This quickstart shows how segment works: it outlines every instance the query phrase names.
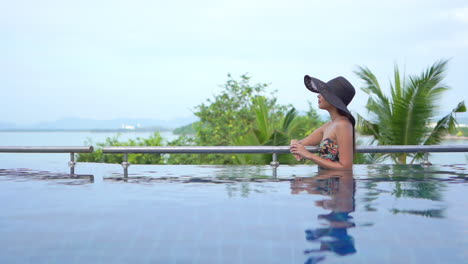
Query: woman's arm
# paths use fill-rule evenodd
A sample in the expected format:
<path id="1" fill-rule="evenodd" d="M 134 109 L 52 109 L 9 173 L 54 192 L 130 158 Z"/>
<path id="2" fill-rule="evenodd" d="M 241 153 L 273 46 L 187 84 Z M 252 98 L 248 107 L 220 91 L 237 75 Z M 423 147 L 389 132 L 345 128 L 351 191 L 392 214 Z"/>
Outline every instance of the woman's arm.
<path id="1" fill-rule="evenodd" d="M 321 126 L 312 133 L 305 138 L 301 140 L 291 139 L 290 144 L 291 148 L 294 144 L 300 144 L 304 146 L 314 145 L 318 145 L 322 139 L 323 138 L 324 128 L 328 123 Z M 297 161 L 299 161 L 303 158 L 300 155 L 292 153 Z"/>
<path id="2" fill-rule="evenodd" d="M 340 121 L 337 125 L 336 129 L 336 133 L 337 141 L 339 148 L 339 161 L 335 162 L 324 159 L 306 150 L 303 144 L 300 144 L 300 142 L 295 142 L 291 144 L 291 152 L 302 157 L 310 160 L 314 162 L 321 167 L 329 169 L 335 169 L 348 170 L 352 169 L 353 163 L 353 140 L 352 131 L 353 127 L 349 122 L 345 121 Z"/>

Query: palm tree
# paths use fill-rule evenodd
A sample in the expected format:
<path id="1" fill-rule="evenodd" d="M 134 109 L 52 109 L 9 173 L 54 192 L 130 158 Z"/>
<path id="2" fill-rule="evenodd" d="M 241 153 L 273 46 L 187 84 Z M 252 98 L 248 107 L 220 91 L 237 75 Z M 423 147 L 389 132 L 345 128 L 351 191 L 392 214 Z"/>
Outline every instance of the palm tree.
<path id="1" fill-rule="evenodd" d="M 252 106 L 252 110 L 255 114 L 255 118 L 249 131 L 237 139 L 236 145 L 267 146 L 282 146 L 289 145 L 291 139 L 295 138 L 300 139 L 311 133 L 310 130 L 314 130 L 323 123 L 309 103 L 309 110 L 306 116 L 299 115 L 294 107 L 290 107 L 288 111 L 285 107 L 279 111 L 274 111 L 268 105 L 267 98 L 260 96 L 253 99 Z M 272 158 L 272 154 L 244 154 L 236 156 L 239 164 L 268 164 Z M 288 154 L 278 156 L 278 161 L 282 164 L 286 164 L 297 163 L 293 156 Z"/>
<path id="2" fill-rule="evenodd" d="M 465 112 L 466 108 L 462 100 L 453 110 L 433 125 L 433 121 L 436 114 L 439 96 L 449 88 L 442 83 L 448 60 L 439 60 L 418 76 L 401 77 L 397 64 L 394 69 L 394 82 L 390 84 L 391 96 L 386 96 L 374 74 L 368 68 L 360 67 L 355 73 L 365 82 L 365 86 L 361 89 L 369 95 L 366 107 L 370 115 L 370 120 L 358 115 L 358 129 L 362 134 L 371 135 L 379 145 L 432 145 L 439 144 L 447 132 L 454 132 L 457 124 L 454 113 Z M 391 154 L 392 159 L 401 164 L 406 164 L 407 153 Z M 414 155 L 412 162 L 421 158 L 422 154 Z"/>
<path id="3" fill-rule="evenodd" d="M 284 117 L 278 119 L 275 115 L 269 108 L 265 97 L 259 96 L 253 100 L 252 110 L 255 114 L 255 120 L 251 129 L 237 140 L 236 145 L 274 145 L 276 146 L 289 144 L 290 137 L 288 132 L 295 127 L 293 122 L 297 115 L 297 111 L 293 107 L 286 113 Z M 251 154 L 237 155 L 238 162 L 242 164 L 268 164 L 271 160 L 271 154 L 260 154 L 253 155 Z M 280 157 L 281 160 L 285 158 L 289 160 L 293 160 L 289 157 Z"/>

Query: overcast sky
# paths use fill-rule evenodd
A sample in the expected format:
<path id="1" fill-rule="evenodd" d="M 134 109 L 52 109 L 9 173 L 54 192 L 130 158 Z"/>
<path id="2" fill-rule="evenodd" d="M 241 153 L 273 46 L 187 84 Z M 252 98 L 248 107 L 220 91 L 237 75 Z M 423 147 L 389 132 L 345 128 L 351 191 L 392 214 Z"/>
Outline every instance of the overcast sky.
<path id="1" fill-rule="evenodd" d="M 387 88 L 395 63 L 404 68 L 407 74 L 418 74 L 439 59 L 451 59 L 445 83 L 452 88 L 440 101 L 442 113 L 450 111 L 459 101 L 467 99 L 468 51 L 468 1 L 402 0 L 357 0 L 349 1 L 289 0 L 285 1 L 261 0 L 142 1 L 91 0 L 71 1 L 0 0 L 0 84 L 2 103 L 0 121 L 23 124 L 57 120 L 66 117 L 76 117 L 96 119 L 133 118 L 170 119 L 191 116 L 195 106 L 219 92 L 229 72 L 235 77 L 248 72 L 255 82 L 271 83 L 270 90 L 278 90 L 279 103 L 293 105 L 300 110 L 307 110 L 307 100 L 316 105 L 316 96 L 306 90 L 303 84 L 303 75 L 308 74 L 326 81 L 340 75 L 349 79 L 357 89 L 356 97 L 349 107 L 352 111 L 366 115 L 364 107 L 367 97 L 359 88 L 363 85 L 353 72 L 359 65 L 369 67 Z"/>

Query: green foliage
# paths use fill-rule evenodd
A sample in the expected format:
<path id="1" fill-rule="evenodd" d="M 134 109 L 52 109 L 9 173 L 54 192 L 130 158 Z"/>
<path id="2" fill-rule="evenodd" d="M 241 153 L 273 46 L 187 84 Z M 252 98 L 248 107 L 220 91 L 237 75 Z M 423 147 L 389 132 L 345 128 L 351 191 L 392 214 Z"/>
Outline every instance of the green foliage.
<path id="1" fill-rule="evenodd" d="M 374 163 L 375 157 L 376 159 L 375 155 L 370 155 L 373 153 L 355 153 L 353 163 L 356 164 L 370 164 Z"/>
<path id="2" fill-rule="evenodd" d="M 390 195 L 396 199 L 421 199 L 433 201 L 442 201 L 445 187 L 446 189 L 445 176 L 419 166 L 397 165 L 389 166 L 369 166 L 367 172 L 370 177 L 363 185 L 364 189 L 368 191 L 363 191 L 363 207 L 368 211 L 378 211 L 377 201 L 381 195 Z M 417 206 L 413 208 L 408 203 L 404 203 L 404 208 L 393 207 L 389 210 L 393 214 L 406 214 L 425 217 L 436 218 L 443 218 L 445 213 L 445 208 L 421 208 Z M 392 188 L 381 189 L 378 184 L 383 182 L 390 185 Z M 400 203 L 394 203 L 397 205 Z"/>
<path id="3" fill-rule="evenodd" d="M 195 115 L 199 117 L 199 122 L 194 123 L 193 127 L 196 132 L 194 137 L 182 136 L 168 144 L 173 145 L 225 146 L 248 145 L 288 145 L 291 138 L 302 138 L 318 127 L 323 123 L 318 116 L 315 110 L 311 106 L 306 116 L 300 116 L 292 106 L 286 106 L 278 104 L 273 92 L 269 98 L 265 94 L 268 84 L 250 84 L 250 77 L 246 75 L 240 76 L 240 80 L 235 80 L 228 74 L 228 79 L 220 93 L 195 108 Z M 172 154 L 168 160 L 168 164 L 269 164 L 272 158 L 271 154 L 232 155 L 226 154 L 206 154 L 202 155 Z M 296 162 L 291 155 L 279 155 L 279 161 L 284 164 Z"/>
<path id="4" fill-rule="evenodd" d="M 296 115 L 288 127 L 288 132 L 291 139 L 301 139 L 309 135 L 318 128 L 326 122 L 320 118 L 318 114 L 316 109 L 314 108 L 310 102 L 308 102 L 309 108 L 305 115 Z M 286 145 L 290 145 L 288 141 Z"/>
<path id="5" fill-rule="evenodd" d="M 208 99 L 206 103 L 203 103 L 195 107 L 196 110 L 195 115 L 199 117 L 200 121 L 194 125 L 196 132 L 193 143 L 202 146 L 224 146 L 235 145 L 236 140 L 243 135 L 247 133 L 255 119 L 255 114 L 252 110 L 253 105 L 258 98 L 264 96 L 265 90 L 268 84 L 258 84 L 250 85 L 250 76 L 244 75 L 240 76 L 240 80 L 233 79 L 231 75 L 228 75 L 228 79 L 221 92 L 212 99 Z M 197 159 L 197 163 L 212 164 L 234 164 L 236 159 L 234 155 L 216 154 L 208 154 L 206 155 L 198 155 Z M 276 104 L 276 98 L 265 99 L 266 107 L 277 113 L 282 111 L 283 107 Z M 179 160 L 183 163 L 188 162 L 193 163 L 193 158 L 187 157 Z"/>
<path id="6" fill-rule="evenodd" d="M 288 145 L 290 139 L 288 132 L 289 127 L 297 115 L 296 109 L 292 108 L 285 115 L 281 112 L 274 113 L 267 107 L 267 101 L 265 97 L 256 97 L 252 106 L 252 110 L 255 114 L 255 119 L 252 124 L 254 125 L 248 130 L 246 134 L 242 135 L 235 141 L 236 145 Z M 257 155 L 238 155 L 236 161 L 241 164 L 268 164 L 272 158 L 272 154 L 259 154 Z M 284 155 L 281 155 L 278 160 L 281 160 Z"/>
<path id="7" fill-rule="evenodd" d="M 131 139 L 125 142 L 119 141 L 119 134 L 113 137 L 106 138 L 105 142 L 95 144 L 98 148 L 92 153 L 81 153 L 77 155 L 77 162 L 87 162 L 110 163 L 122 163 L 123 159 L 123 154 L 103 154 L 103 153 L 101 148 L 105 146 L 162 146 L 162 142 L 163 140 L 159 133 L 160 132 L 156 132 L 148 138 L 141 138 Z M 128 157 L 128 161 L 132 164 L 162 164 L 164 161 L 161 154 L 130 154 Z M 94 145 L 89 139 L 86 145 Z"/>
<path id="8" fill-rule="evenodd" d="M 261 96 L 265 91 L 267 84 L 258 84 L 252 85 L 249 83 L 250 77 L 246 75 L 242 75 L 240 81 L 235 80 L 228 74 L 228 80 L 220 94 L 216 95 L 213 100 L 208 99 L 206 103 L 196 106 L 197 111 L 194 114 L 200 118 L 200 122 L 196 124 L 196 140 L 198 145 L 204 145 L 208 146 L 221 145 L 227 146 L 233 143 L 235 139 L 247 132 L 252 122 L 255 118 L 251 110 L 252 103 L 256 97 Z M 275 107 L 275 99 L 269 99 L 267 103 L 269 107 Z"/>
<path id="9" fill-rule="evenodd" d="M 450 113 L 438 121 L 435 127 L 431 127 L 430 124 L 436 114 L 438 104 L 441 94 L 449 88 L 442 83 L 448 61 L 444 60 L 435 63 L 420 75 L 401 78 L 399 69 L 395 65 L 394 74 L 394 82 L 390 84 L 391 93 L 389 97 L 384 94 L 378 81 L 373 73 L 368 68 L 360 67 L 355 73 L 366 83 L 362 89 L 369 97 L 366 107 L 371 115 L 370 120 L 358 115 L 358 130 L 364 135 L 372 135 L 379 145 L 431 145 L 440 143 L 443 136 L 450 132 L 455 131 L 456 127 L 455 112 L 466 112 L 464 102 L 460 102 Z M 405 164 L 408 153 L 403 153 L 389 155 L 398 163 Z M 413 160 L 420 159 L 421 155 L 415 155 Z"/>
<path id="10" fill-rule="evenodd" d="M 172 132 L 177 135 L 192 135 L 196 134 L 196 130 L 195 127 L 197 124 L 197 122 L 196 122 L 174 129 Z"/>
<path id="11" fill-rule="evenodd" d="M 299 116 L 294 107 L 290 107 L 290 110 L 285 113 L 281 111 L 275 112 L 268 108 L 266 98 L 262 97 L 257 97 L 252 106 L 252 110 L 255 114 L 255 119 L 252 126 L 247 133 L 241 136 L 235 141 L 236 145 L 253 145 L 276 146 L 282 146 L 289 145 L 291 139 L 296 138 L 300 139 L 306 136 L 309 130 L 318 128 L 322 123 L 315 111 L 309 104 L 310 109 L 307 116 Z M 272 158 L 272 154 L 243 154 L 238 156 L 236 162 L 240 164 L 268 164 Z M 282 164 L 298 163 L 291 154 L 283 154 L 278 156 L 278 161 Z"/>
<path id="12" fill-rule="evenodd" d="M 456 131 L 457 132 L 452 132 L 451 135 L 454 135 L 462 137 L 468 137 L 468 127 L 458 127 Z"/>
<path id="13" fill-rule="evenodd" d="M 374 164 L 378 163 L 383 160 L 381 155 L 380 155 L 376 153 L 357 153 L 357 151 L 354 155 L 354 158 L 353 163 L 356 164 Z M 356 145 L 362 145 L 362 141 L 361 140 L 357 140 L 356 143 Z"/>
<path id="14" fill-rule="evenodd" d="M 167 160 L 167 164 L 202 164 L 207 161 L 206 154 L 170 154 Z M 195 146 L 196 144 L 194 137 L 189 136 L 185 135 L 181 135 L 176 139 L 167 143 L 170 146 Z"/>
<path id="15" fill-rule="evenodd" d="M 235 80 L 228 74 L 228 79 L 221 92 L 205 102 L 195 107 L 195 115 L 199 117 L 199 121 L 178 129 L 173 133 L 181 133 L 178 138 L 168 143 L 169 146 L 225 146 L 248 145 L 289 145 L 291 138 L 302 139 L 323 124 L 316 112 L 309 103 L 309 110 L 305 116 L 299 115 L 293 107 L 278 104 L 273 92 L 269 98 L 265 94 L 268 84 L 250 84 L 250 77 L 246 75 L 240 76 L 240 80 Z M 162 155 L 134 154 L 129 156 L 129 163 L 138 164 L 270 164 L 272 154 L 239 155 L 231 154 L 168 154 Z M 163 143 L 160 134 L 156 134 L 148 140 L 139 138 L 125 142 L 120 142 L 117 137 L 107 138 L 105 143 L 97 143 L 97 146 L 159 146 Z M 103 155 L 99 147 L 94 153 L 78 155 L 78 162 L 98 162 L 121 163 L 123 155 Z M 279 155 L 279 160 L 282 164 L 291 163 L 296 163 L 292 155 Z"/>

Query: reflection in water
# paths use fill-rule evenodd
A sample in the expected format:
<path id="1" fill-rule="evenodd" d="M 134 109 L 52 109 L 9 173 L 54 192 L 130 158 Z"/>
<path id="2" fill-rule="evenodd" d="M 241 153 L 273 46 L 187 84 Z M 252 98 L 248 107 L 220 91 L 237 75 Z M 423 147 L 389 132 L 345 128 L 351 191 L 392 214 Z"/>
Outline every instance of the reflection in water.
<path id="1" fill-rule="evenodd" d="M 291 182 L 291 190 L 292 194 L 297 194 L 305 191 L 310 194 L 327 195 L 330 199 L 321 200 L 316 202 L 316 205 L 330 211 L 331 209 L 331 213 L 318 215 L 318 219 L 323 219 L 327 221 L 327 227 L 305 230 L 307 241 L 316 241 L 321 243 L 319 249 L 309 249 L 304 251 L 309 257 L 306 264 L 317 263 L 325 259 L 325 252 L 333 252 L 339 255 L 346 255 L 356 253 L 353 237 L 348 234 L 348 228 L 353 228 L 355 225 L 350 214 L 354 212 L 355 206 L 354 196 L 355 192 L 355 181 L 351 171 L 321 170 L 317 176 L 312 178 L 297 178 Z"/>
<path id="2" fill-rule="evenodd" d="M 453 172 L 434 169 L 430 170 L 419 166 L 410 166 L 394 165 L 392 166 L 377 166 L 369 168 L 368 173 L 372 176 L 372 180 L 367 180 L 364 186 L 366 190 L 363 201 L 366 211 L 378 211 L 377 206 L 374 202 L 381 195 L 386 193 L 394 196 L 396 202 L 400 198 L 410 199 L 414 202 L 420 200 L 439 202 L 443 201 L 443 192 L 449 182 L 453 183 L 462 182 L 465 177 L 464 169 L 456 166 L 457 171 Z M 420 205 L 410 209 L 406 208 L 398 208 L 399 204 L 395 202 L 390 210 L 394 214 L 404 214 L 434 218 L 444 218 L 446 207 L 440 207 L 440 203 L 433 203 L 432 207 L 427 208 L 427 203 Z M 382 183 L 391 183 L 391 189 L 383 190 Z M 406 202 L 405 207 L 409 206 Z M 448 178 L 447 175 L 453 175 Z"/>
<path id="3" fill-rule="evenodd" d="M 37 171 L 29 169 L 21 168 L 19 169 L 0 169 L 0 179 L 20 181 L 43 180 L 56 180 L 55 182 L 60 184 L 69 185 L 81 185 L 95 182 L 94 181 L 94 175 L 84 174 L 75 174 L 57 173 L 46 171 Z"/>

